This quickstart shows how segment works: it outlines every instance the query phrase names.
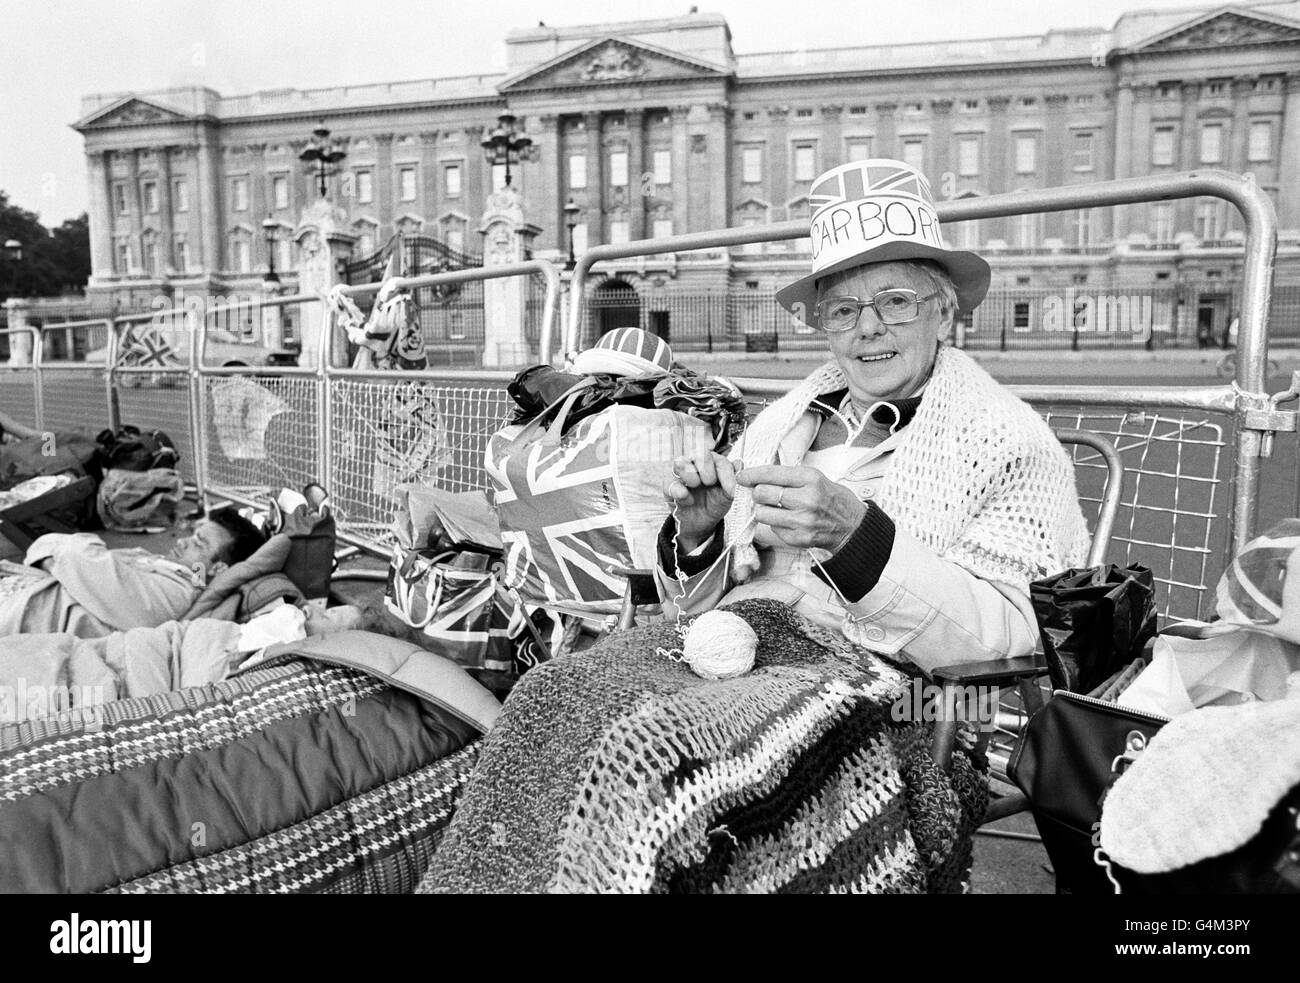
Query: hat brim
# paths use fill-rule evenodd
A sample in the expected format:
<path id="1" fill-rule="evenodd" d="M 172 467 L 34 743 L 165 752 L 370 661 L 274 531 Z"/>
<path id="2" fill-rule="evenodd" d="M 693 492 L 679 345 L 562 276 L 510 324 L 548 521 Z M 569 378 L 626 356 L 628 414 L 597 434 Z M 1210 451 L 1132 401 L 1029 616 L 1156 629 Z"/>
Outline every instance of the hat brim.
<path id="1" fill-rule="evenodd" d="M 968 313 L 974 310 L 987 294 L 991 279 L 991 271 L 987 262 L 976 254 L 965 251 L 946 250 L 913 242 L 899 242 L 889 243 L 844 259 L 808 275 L 776 292 L 776 300 L 788 311 L 813 327 L 813 313 L 817 300 L 816 282 L 837 272 L 861 266 L 911 259 L 926 259 L 935 261 L 947 271 L 956 291 L 960 312 Z"/>

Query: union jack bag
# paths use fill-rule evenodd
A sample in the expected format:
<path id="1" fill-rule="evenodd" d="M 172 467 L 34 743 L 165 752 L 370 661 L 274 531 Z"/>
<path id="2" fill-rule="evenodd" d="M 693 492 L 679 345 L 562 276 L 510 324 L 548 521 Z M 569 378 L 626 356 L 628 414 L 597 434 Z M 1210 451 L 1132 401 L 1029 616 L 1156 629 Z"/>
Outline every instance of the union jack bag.
<path id="1" fill-rule="evenodd" d="M 609 571 L 616 568 L 650 569 L 655 565 L 655 541 L 669 510 L 663 492 L 674 457 L 712 450 L 714 439 L 709 423 L 676 411 L 616 405 L 584 418 L 566 430 L 563 423 L 581 387 L 580 383 L 527 424 L 507 426 L 489 438 L 485 464 L 505 552 L 504 581 L 527 601 L 582 615 L 618 614 L 627 580 Z"/>
<path id="2" fill-rule="evenodd" d="M 510 673 L 514 667 L 514 646 L 509 636 L 510 614 L 498 601 L 498 583 L 490 555 L 471 551 L 449 551 L 407 550 L 397 547 L 391 560 L 384 606 L 405 624 L 419 630 L 436 644 L 430 648 L 465 667 Z"/>

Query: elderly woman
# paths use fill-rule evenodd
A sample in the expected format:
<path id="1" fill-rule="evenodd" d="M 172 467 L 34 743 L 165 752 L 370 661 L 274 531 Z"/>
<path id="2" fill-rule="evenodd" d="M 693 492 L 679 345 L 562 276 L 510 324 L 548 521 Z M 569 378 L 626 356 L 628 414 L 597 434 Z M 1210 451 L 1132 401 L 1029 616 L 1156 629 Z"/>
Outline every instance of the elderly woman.
<path id="1" fill-rule="evenodd" d="M 674 510 L 660 539 L 659 591 L 670 606 L 689 616 L 742 597 L 774 597 L 875 652 L 907 658 L 921 669 L 1028 654 L 1038 634 L 1029 594 L 1030 581 L 1081 562 L 1088 540 L 1068 458 L 1041 417 L 960 351 L 944 346 L 957 314 L 979 305 L 991 276 L 982 258 L 945 248 L 926 177 L 898 160 L 870 160 L 843 165 L 822 175 L 811 188 L 813 271 L 776 295 L 783 306 L 825 335 L 833 358 L 756 417 L 730 459 L 717 453 L 676 459 L 665 493 Z"/>

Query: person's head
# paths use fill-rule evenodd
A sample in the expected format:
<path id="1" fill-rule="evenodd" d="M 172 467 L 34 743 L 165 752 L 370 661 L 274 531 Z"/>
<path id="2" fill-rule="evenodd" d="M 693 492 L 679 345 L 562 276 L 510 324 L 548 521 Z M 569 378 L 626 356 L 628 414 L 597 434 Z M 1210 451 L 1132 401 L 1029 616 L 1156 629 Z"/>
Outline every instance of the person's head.
<path id="1" fill-rule="evenodd" d="M 947 338 L 958 310 L 957 292 L 947 271 L 933 260 L 904 260 L 863 265 L 839 271 L 815 282 L 818 319 L 832 354 L 848 382 L 851 398 L 863 409 L 878 400 L 903 398 L 914 394 L 931 375 L 939 346 Z"/>
<path id="2" fill-rule="evenodd" d="M 191 569 L 201 564 L 210 579 L 232 564 L 240 562 L 253 555 L 265 541 L 261 532 L 248 520 L 243 517 L 232 507 L 226 507 L 211 512 L 196 525 L 191 535 L 178 540 L 167 557 Z"/>
<path id="3" fill-rule="evenodd" d="M 825 331 L 838 364 L 846 371 L 855 400 L 910 396 L 929 374 L 936 348 L 960 312 L 971 312 L 985 297 L 992 275 L 988 263 L 973 253 L 947 248 L 928 180 L 919 170 L 899 160 L 872 159 L 837 166 L 816 178 L 809 189 L 812 271 L 777 292 L 777 302 L 811 327 Z M 919 311 L 904 294 L 885 298 L 896 308 L 891 316 L 866 307 L 855 322 L 852 309 L 840 307 L 836 317 L 825 317 L 819 303 L 842 296 L 866 303 L 883 289 L 912 290 L 920 302 Z M 877 355 L 884 356 L 878 364 L 865 360 Z"/>
<path id="4" fill-rule="evenodd" d="M 305 631 L 308 636 L 324 635 L 344 631 L 361 629 L 364 611 L 352 605 L 340 605 L 332 607 L 324 607 L 318 604 L 304 602 L 301 606 L 305 616 Z"/>

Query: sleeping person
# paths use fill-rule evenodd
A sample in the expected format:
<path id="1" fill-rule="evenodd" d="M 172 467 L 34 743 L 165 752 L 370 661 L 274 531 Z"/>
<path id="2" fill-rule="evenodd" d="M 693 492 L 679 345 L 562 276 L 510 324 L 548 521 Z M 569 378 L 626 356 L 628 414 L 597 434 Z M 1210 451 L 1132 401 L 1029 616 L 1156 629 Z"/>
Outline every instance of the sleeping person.
<path id="1" fill-rule="evenodd" d="M 81 638 L 98 638 L 117 631 L 156 626 L 184 614 L 210 579 L 254 554 L 265 543 L 261 532 L 231 507 L 213 511 L 195 527 L 193 535 L 180 539 L 165 557 L 140 549 L 109 549 L 100 537 L 90 534 L 47 534 L 33 542 L 25 557 L 26 568 L 0 579 L 0 638 L 22 634 L 61 632 Z"/>

